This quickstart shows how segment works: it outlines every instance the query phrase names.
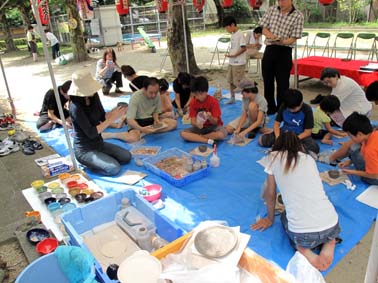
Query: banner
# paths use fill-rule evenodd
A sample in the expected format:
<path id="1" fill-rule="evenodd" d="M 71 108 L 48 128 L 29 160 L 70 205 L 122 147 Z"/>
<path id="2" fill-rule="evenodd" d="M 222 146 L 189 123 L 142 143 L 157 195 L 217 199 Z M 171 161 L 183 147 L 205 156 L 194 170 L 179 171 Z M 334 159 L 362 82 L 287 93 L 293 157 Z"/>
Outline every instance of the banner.
<path id="1" fill-rule="evenodd" d="M 48 0 L 40 0 L 36 1 L 38 6 L 38 10 L 39 12 L 40 18 L 42 25 L 48 25 L 49 23 L 50 18 L 48 4 Z M 32 0 L 30 0 L 31 6 L 32 8 Z M 36 16 L 35 14 L 34 17 Z M 33 12 L 34 14 L 34 11 Z"/>

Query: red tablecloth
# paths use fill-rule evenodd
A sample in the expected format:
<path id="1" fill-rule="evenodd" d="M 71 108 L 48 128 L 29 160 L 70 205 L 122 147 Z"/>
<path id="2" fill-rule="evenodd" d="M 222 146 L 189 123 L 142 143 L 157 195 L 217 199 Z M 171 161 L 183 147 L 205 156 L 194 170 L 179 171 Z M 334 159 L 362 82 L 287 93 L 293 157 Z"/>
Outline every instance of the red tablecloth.
<path id="1" fill-rule="evenodd" d="M 339 70 L 340 74 L 351 78 L 355 80 L 359 85 L 367 87 L 371 83 L 378 80 L 378 72 L 362 72 L 358 69 L 362 66 L 366 65 L 373 61 L 360 60 L 342 61 L 342 59 L 317 56 L 311 56 L 303 58 L 297 60 L 298 70 L 298 75 L 310 77 L 315 78 L 320 78 L 321 72 L 325 67 L 331 67 Z M 294 63 L 291 72 L 291 74 L 294 74 Z"/>

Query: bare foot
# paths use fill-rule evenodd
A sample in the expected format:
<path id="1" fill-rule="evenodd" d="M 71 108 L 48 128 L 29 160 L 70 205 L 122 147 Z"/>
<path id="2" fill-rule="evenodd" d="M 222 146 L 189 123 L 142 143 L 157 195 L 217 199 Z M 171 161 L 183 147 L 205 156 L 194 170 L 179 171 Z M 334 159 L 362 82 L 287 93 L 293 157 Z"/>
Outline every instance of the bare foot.
<path id="1" fill-rule="evenodd" d="M 330 265 L 332 264 L 334 256 L 334 251 L 336 242 L 334 238 L 333 240 L 324 244 L 319 255 L 319 259 L 321 263 L 322 267 L 322 269 L 318 269 L 322 271 L 323 271 L 329 268 Z"/>
<path id="2" fill-rule="evenodd" d="M 312 250 L 306 248 L 300 247 L 297 246 L 296 248 L 300 253 L 306 257 L 306 258 L 310 263 L 312 265 L 316 268 L 320 270 L 321 270 L 322 266 L 319 255 L 315 254 Z"/>
<path id="3" fill-rule="evenodd" d="M 322 142 L 320 143 L 331 145 L 333 145 L 333 141 L 332 140 L 324 139 L 320 141 Z"/>

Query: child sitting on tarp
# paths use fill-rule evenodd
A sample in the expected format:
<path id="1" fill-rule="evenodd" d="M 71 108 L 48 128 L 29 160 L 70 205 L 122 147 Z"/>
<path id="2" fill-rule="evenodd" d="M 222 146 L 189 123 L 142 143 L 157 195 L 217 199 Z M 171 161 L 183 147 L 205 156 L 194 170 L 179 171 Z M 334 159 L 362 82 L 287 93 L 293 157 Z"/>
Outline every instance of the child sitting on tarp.
<path id="1" fill-rule="evenodd" d="M 312 110 L 310 106 L 303 102 L 303 94 L 298 90 L 292 89 L 288 89 L 285 93 L 283 100 L 284 103 L 280 107 L 276 116 L 273 128 L 273 132 L 262 135 L 259 140 L 259 144 L 264 147 L 271 147 L 280 134 L 283 132 L 291 131 L 297 134 L 303 145 L 306 152 L 312 152 L 316 154 L 319 153 L 319 146 L 311 136 L 312 129 L 314 125 Z M 279 126 L 283 123 L 282 127 Z"/>
<path id="2" fill-rule="evenodd" d="M 241 138 L 246 136 L 252 139 L 255 137 L 257 132 L 267 133 L 271 131 L 270 129 L 264 128 L 267 109 L 267 103 L 264 97 L 258 94 L 257 83 L 244 79 L 239 83 L 239 89 L 241 89 L 242 101 L 242 112 L 241 116 L 230 122 L 226 127 L 228 134 L 233 134 L 237 135 Z"/>
<path id="3" fill-rule="evenodd" d="M 192 78 L 191 85 L 191 91 L 193 98 L 190 103 L 189 110 L 189 115 L 192 127 L 184 130 L 180 132 L 181 137 L 186 141 L 204 143 L 213 145 L 215 141 L 222 140 L 227 136 L 227 132 L 223 125 L 221 117 L 221 111 L 218 100 L 208 94 L 209 85 L 207 79 L 202 76 Z"/>
<path id="4" fill-rule="evenodd" d="M 334 96 L 330 96 L 323 99 L 320 104 L 316 109 L 313 114 L 314 120 L 314 126 L 312 130 L 312 134 L 311 135 L 313 139 L 317 140 L 321 140 L 321 143 L 331 145 L 333 145 L 333 141 L 331 139 L 333 134 L 334 135 L 342 137 L 346 137 L 347 135 L 346 133 L 338 130 L 333 129 L 331 126 L 331 118 L 327 115 L 328 113 L 327 108 L 328 98 L 333 98 L 338 99 Z"/>
<path id="5" fill-rule="evenodd" d="M 340 162 L 339 165 L 346 174 L 360 176 L 363 181 L 372 185 L 378 185 L 378 131 L 373 129 L 373 128 L 368 117 L 354 112 L 346 119 L 343 125 L 343 129 L 349 136 L 353 142 L 349 149 L 349 154 L 350 160 Z M 355 169 L 346 168 L 352 164 L 354 165 Z"/>
<path id="6" fill-rule="evenodd" d="M 264 230 L 273 225 L 275 217 L 276 187 L 279 187 L 286 211 L 281 214 L 281 222 L 288 236 L 298 252 L 304 255 L 311 264 L 316 268 L 322 271 L 327 270 L 332 263 L 334 255 L 334 251 L 336 240 L 340 233 L 340 229 L 338 221 L 338 216 L 332 204 L 325 193 L 319 174 L 315 160 L 310 155 L 305 154 L 303 146 L 298 136 L 293 132 L 283 132 L 277 138 L 270 154 L 268 164 L 265 168 L 265 172 L 267 173 L 266 184 L 263 195 L 267 206 L 268 216 L 259 220 L 250 226 L 254 230 Z M 320 247 L 320 253 L 317 254 L 311 250 Z"/>

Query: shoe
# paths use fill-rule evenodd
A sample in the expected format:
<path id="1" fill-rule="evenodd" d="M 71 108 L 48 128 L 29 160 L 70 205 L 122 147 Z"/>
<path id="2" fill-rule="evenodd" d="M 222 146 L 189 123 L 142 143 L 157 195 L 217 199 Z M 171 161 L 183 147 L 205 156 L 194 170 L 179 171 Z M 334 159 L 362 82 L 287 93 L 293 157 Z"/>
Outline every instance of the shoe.
<path id="1" fill-rule="evenodd" d="M 116 88 L 115 91 L 116 94 L 123 94 L 123 91 L 118 88 Z"/>
<path id="2" fill-rule="evenodd" d="M 110 88 L 105 86 L 103 88 L 102 86 L 102 91 L 104 95 L 109 95 L 110 91 Z"/>
<path id="3" fill-rule="evenodd" d="M 323 100 L 325 96 L 324 96 L 320 94 L 318 94 L 315 98 L 315 99 L 310 100 L 310 103 L 313 104 L 318 104 Z"/>
<path id="4" fill-rule="evenodd" d="M 22 143 L 21 148 L 22 146 L 22 152 L 26 155 L 31 155 L 35 154 L 35 149 L 34 149 L 32 144 L 27 140 L 26 140 Z"/>
<path id="5" fill-rule="evenodd" d="M 2 142 L 0 142 L 0 156 L 4 156 L 8 155 L 13 152 L 16 152 L 20 150 L 20 148 L 17 143 L 8 139 L 6 139 Z"/>
<path id="6" fill-rule="evenodd" d="M 226 102 L 225 101 L 225 105 L 228 105 L 236 103 L 235 102 L 235 98 L 232 98 Z"/>
<path id="7" fill-rule="evenodd" d="M 27 141 L 28 137 L 25 133 L 21 131 L 17 131 L 17 132 L 9 137 L 9 139 L 18 143 L 23 143 L 26 139 Z"/>

